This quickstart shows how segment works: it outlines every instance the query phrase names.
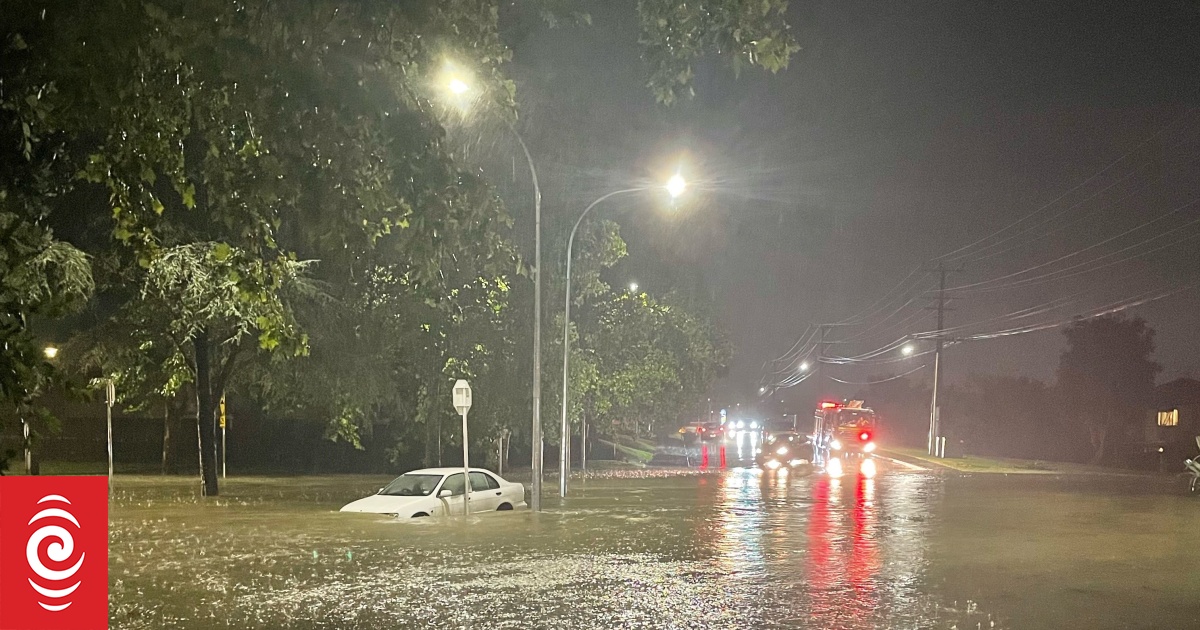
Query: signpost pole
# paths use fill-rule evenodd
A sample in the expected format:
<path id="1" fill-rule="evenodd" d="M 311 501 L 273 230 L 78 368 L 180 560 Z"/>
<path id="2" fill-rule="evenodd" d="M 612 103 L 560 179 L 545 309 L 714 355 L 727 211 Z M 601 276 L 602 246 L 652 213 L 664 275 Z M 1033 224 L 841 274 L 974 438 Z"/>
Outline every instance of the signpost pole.
<path id="1" fill-rule="evenodd" d="M 113 487 L 113 445 L 112 422 L 112 409 L 115 402 L 115 384 L 110 378 L 106 383 L 107 452 L 108 456 L 108 482 L 109 496 L 112 497 Z"/>
<path id="2" fill-rule="evenodd" d="M 226 478 L 226 427 L 227 423 L 226 410 L 226 403 L 225 394 L 222 394 L 219 405 L 219 410 L 220 414 L 219 419 L 221 433 L 222 479 Z"/>
<path id="3" fill-rule="evenodd" d="M 463 502 L 464 506 L 464 520 L 469 514 L 469 505 L 471 489 L 469 470 L 468 412 L 471 407 L 472 401 L 471 387 L 466 380 L 458 379 L 453 388 L 453 406 L 462 415 L 463 427 L 463 436 L 462 440 L 463 454 L 464 496 Z"/>

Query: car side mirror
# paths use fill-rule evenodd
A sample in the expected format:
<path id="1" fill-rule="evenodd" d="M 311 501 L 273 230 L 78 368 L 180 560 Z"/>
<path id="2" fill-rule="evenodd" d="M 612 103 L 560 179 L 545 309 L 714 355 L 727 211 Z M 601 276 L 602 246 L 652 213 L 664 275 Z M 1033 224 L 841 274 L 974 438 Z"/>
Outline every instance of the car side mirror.
<path id="1" fill-rule="evenodd" d="M 437 494 L 438 498 L 445 498 L 453 496 L 453 491 L 448 489 L 443 489 Z"/>

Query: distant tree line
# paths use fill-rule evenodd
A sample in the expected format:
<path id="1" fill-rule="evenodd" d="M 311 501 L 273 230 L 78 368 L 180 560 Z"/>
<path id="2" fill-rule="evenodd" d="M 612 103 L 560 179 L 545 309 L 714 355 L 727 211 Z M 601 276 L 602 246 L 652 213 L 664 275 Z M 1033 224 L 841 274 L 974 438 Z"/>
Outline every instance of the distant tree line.
<path id="1" fill-rule="evenodd" d="M 974 375 L 946 390 L 944 411 L 949 440 L 962 445 L 965 452 L 983 455 L 1120 465 L 1133 463 L 1141 444 L 1145 423 L 1153 410 L 1155 379 L 1161 367 L 1153 361 L 1154 332 L 1143 319 L 1115 314 L 1073 322 L 1062 330 L 1069 345 L 1061 356 L 1054 385 L 1020 376 Z M 899 379 L 872 386 L 860 394 L 889 421 L 889 434 L 909 445 L 924 445 L 927 440 L 930 398 L 929 388 L 913 379 Z"/>

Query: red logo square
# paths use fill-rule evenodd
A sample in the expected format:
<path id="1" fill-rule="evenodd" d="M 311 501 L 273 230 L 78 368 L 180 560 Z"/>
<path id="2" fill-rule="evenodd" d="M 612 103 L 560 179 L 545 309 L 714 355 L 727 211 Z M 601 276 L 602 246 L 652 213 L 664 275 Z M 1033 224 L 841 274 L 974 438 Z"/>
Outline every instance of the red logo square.
<path id="1" fill-rule="evenodd" d="M 103 477 L 31 477 L 0 477 L 0 630 L 90 630 L 108 628 L 108 512 L 107 479 Z"/>

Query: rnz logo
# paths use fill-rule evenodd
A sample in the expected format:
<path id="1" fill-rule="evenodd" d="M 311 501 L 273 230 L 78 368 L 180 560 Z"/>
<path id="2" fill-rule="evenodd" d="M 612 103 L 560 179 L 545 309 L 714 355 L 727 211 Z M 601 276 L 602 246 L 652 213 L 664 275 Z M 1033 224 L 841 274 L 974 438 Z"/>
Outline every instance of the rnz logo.
<path id="1" fill-rule="evenodd" d="M 61 495 L 51 494 L 40 498 L 37 504 L 48 504 L 30 519 L 29 525 L 38 525 L 38 529 L 31 534 L 26 546 L 26 557 L 28 565 L 34 574 L 28 581 L 38 595 L 37 602 L 46 611 L 57 612 L 67 609 L 71 605 L 70 596 L 82 585 L 82 580 L 77 578 L 86 557 L 86 552 L 76 552 L 73 532 L 63 526 L 69 523 L 77 533 L 81 525 L 70 511 L 70 501 Z M 43 560 L 43 552 L 50 565 L 66 565 L 78 555 L 78 559 L 69 568 L 58 570 L 49 567 Z"/>
<path id="2" fill-rule="evenodd" d="M 108 549 L 107 481 L 102 477 L 0 477 L 0 567 L 7 568 L 0 573 L 0 630 L 86 630 L 108 627 Z"/>

